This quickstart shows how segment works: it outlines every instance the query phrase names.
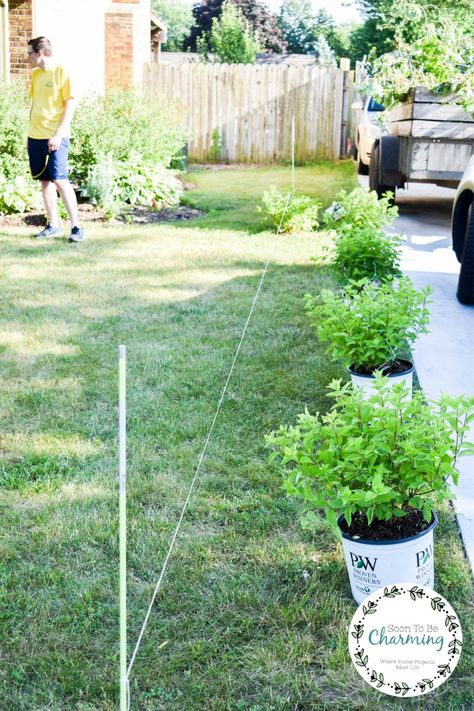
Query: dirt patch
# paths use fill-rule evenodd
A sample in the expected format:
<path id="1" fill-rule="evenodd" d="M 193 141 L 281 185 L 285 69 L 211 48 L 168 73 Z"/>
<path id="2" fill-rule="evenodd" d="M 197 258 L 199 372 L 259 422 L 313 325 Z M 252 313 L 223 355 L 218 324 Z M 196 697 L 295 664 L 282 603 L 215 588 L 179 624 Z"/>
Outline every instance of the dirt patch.
<path id="1" fill-rule="evenodd" d="M 184 221 L 197 218 L 205 213 L 197 209 L 184 206 L 180 206 L 175 208 L 151 209 L 144 207 L 135 207 L 130 212 L 123 216 L 117 218 L 116 221 L 137 224 L 147 224 L 161 222 Z"/>
<path id="2" fill-rule="evenodd" d="M 109 221 L 105 218 L 103 212 L 96 206 L 86 203 L 79 203 L 78 208 L 78 215 L 80 223 L 106 222 L 120 224 L 124 223 L 135 224 L 147 224 L 164 222 L 183 221 L 194 219 L 204 214 L 202 211 L 185 206 L 173 208 L 154 209 L 146 207 L 136 207 L 131 209 L 125 214 Z M 46 218 L 43 212 L 32 211 L 27 213 L 10 215 L 0 215 L 0 226 L 7 226 L 11 227 L 24 226 L 41 227 L 46 225 Z"/>

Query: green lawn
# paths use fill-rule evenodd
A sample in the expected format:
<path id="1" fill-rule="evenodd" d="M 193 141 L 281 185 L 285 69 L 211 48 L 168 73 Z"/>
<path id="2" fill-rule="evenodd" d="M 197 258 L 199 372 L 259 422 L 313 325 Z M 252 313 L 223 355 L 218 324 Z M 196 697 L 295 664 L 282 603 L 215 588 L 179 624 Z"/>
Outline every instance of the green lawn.
<path id="1" fill-rule="evenodd" d="M 453 678 L 421 703 L 384 697 L 363 684 L 347 653 L 347 628 L 354 610 L 340 546 L 325 529 L 311 535 L 299 527 L 294 503 L 285 497 L 275 467 L 268 464 L 263 435 L 306 407 L 313 411 L 326 406 L 324 387 L 332 377 L 345 377 L 343 370 L 326 361 L 305 319 L 302 296 L 332 283 L 331 274 L 311 261 L 326 240 L 321 234 L 278 238 L 265 231 L 252 234 L 250 216 L 255 199 L 252 184 L 275 180 L 283 169 L 195 172 L 187 178 L 199 186 L 187 194 L 188 203 L 213 209 L 211 214 L 185 225 L 88 227 L 88 241 L 78 246 L 59 240 L 37 243 L 26 228 L 1 232 L 0 377 L 1 446 L 0 613 L 0 709 L 7 711 L 104 711 L 118 708 L 118 525 L 117 450 L 118 345 L 125 342 L 128 352 L 129 650 L 133 649 L 266 261 L 271 263 L 187 515 L 131 675 L 132 710 L 307 711 L 314 709 L 469 709 L 473 695 L 473 587 L 451 510 L 441 512 L 436 551 L 437 588 L 458 611 L 464 627 L 464 654 Z M 324 171 L 324 201 L 348 179 L 347 163 Z M 322 183 L 319 167 L 297 170 L 303 188 Z M 224 227 L 226 211 L 240 223 L 240 228 Z M 239 193 L 242 201 L 223 209 Z"/>

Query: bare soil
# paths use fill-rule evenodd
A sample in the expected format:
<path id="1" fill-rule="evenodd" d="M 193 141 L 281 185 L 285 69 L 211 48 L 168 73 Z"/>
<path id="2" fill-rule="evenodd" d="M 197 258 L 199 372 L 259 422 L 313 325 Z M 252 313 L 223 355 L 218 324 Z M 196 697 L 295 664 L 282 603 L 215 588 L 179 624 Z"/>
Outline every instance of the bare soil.
<path id="1" fill-rule="evenodd" d="M 78 216 L 81 223 L 101 222 L 139 224 L 144 224 L 190 220 L 200 216 L 204 212 L 185 206 L 181 206 L 174 208 L 155 209 L 146 207 L 136 207 L 131 209 L 125 214 L 109 221 L 105 218 L 103 213 L 98 207 L 88 203 L 79 203 L 78 208 Z M 7 215 L 0 215 L 0 226 L 14 227 L 19 226 L 25 226 L 40 227 L 46 224 L 45 213 L 34 211 L 21 214 Z"/>

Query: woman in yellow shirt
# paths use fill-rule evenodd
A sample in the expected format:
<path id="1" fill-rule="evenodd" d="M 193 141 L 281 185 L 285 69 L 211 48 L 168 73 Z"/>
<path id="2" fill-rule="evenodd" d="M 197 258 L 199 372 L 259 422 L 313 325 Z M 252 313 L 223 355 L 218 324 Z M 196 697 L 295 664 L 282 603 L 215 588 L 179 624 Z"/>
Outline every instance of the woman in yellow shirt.
<path id="1" fill-rule="evenodd" d="M 39 37 L 28 41 L 28 58 L 33 69 L 30 90 L 31 105 L 28 138 L 28 151 L 31 171 L 33 178 L 40 180 L 43 198 L 48 218 L 48 223 L 45 229 L 34 236 L 41 238 L 63 235 L 59 222 L 57 207 L 57 193 L 59 192 L 70 218 L 71 224 L 70 242 L 79 242 L 84 240 L 84 232 L 78 221 L 76 196 L 68 178 L 68 167 L 67 163 L 71 121 L 74 110 L 74 97 L 68 72 L 53 60 L 51 43 L 46 37 Z"/>

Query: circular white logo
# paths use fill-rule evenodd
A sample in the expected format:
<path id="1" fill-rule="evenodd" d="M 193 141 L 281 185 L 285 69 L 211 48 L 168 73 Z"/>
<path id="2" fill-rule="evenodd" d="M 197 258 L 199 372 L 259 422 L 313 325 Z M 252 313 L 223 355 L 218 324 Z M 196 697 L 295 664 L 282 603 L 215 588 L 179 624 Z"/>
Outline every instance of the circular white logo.
<path id="1" fill-rule="evenodd" d="M 410 583 L 397 583 L 378 590 L 365 599 L 358 608 L 352 620 L 349 630 L 349 649 L 352 661 L 362 678 L 373 687 L 386 694 L 402 697 L 412 697 L 426 694 L 441 685 L 451 675 L 459 660 L 462 648 L 462 631 L 457 615 L 447 601 L 432 589 Z"/>

